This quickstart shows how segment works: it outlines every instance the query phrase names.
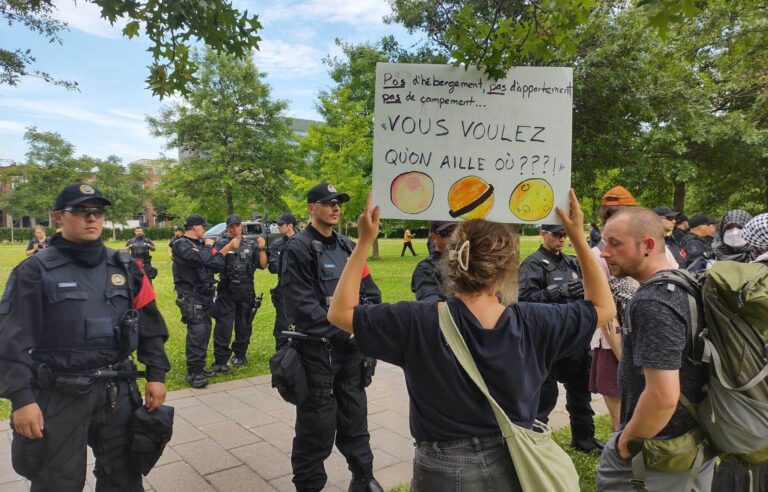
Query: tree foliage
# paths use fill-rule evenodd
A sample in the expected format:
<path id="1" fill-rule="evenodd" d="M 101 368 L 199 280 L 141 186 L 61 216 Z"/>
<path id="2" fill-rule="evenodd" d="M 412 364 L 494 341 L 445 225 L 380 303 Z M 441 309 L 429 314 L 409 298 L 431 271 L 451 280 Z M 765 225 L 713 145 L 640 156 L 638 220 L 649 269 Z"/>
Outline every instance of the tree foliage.
<path id="1" fill-rule="evenodd" d="M 241 13 L 227 0 L 129 0 L 85 0 L 97 6 L 104 21 L 113 24 L 119 20 L 128 21 L 121 32 L 129 39 L 138 36 L 142 30 L 152 45 L 148 49 L 153 59 L 146 82 L 154 94 L 161 97 L 177 92 L 186 95 L 199 67 L 194 59 L 190 57 L 190 45 L 200 40 L 214 51 L 242 58 L 258 47 L 260 37 L 256 34 L 262 28 L 257 16 L 250 16 L 247 11 Z M 56 8 L 53 0 L 0 0 L 0 18 L 9 25 L 18 24 L 45 38 L 51 43 L 62 43 L 61 34 L 66 28 L 66 24 L 55 19 L 54 14 Z M 12 50 L 0 49 L 0 84 L 16 85 L 22 77 L 33 76 L 70 89 L 77 89 L 77 82 L 58 79 L 47 73 L 29 68 L 36 60 L 30 49 L 19 48 Z"/>
<path id="2" fill-rule="evenodd" d="M 264 75 L 258 71 L 250 59 L 241 61 L 233 57 L 208 51 L 195 57 L 201 69 L 184 103 L 163 108 L 159 116 L 148 118 L 152 134 L 166 138 L 168 149 L 180 149 L 180 162 L 168 165 L 159 193 L 167 196 L 172 214 L 181 216 L 193 212 L 200 212 L 218 217 L 238 211 L 243 212 L 281 206 L 280 198 L 287 185 L 286 172 L 295 166 L 296 155 L 291 124 L 284 114 L 287 102 L 272 100 L 269 86 L 263 81 Z"/>
<path id="3" fill-rule="evenodd" d="M 11 192 L 1 196 L 0 208 L 9 211 L 17 217 L 28 216 L 53 223 L 52 218 L 55 200 L 59 192 L 67 185 L 78 182 L 87 182 L 95 184 L 106 197 L 112 201 L 113 205 L 108 212 L 108 220 L 123 224 L 135 214 L 143 211 L 144 196 L 143 187 L 144 172 L 140 167 L 131 167 L 128 171 L 116 156 L 110 156 L 105 160 L 84 156 L 75 157 L 75 147 L 55 132 L 44 132 L 31 127 L 26 132 L 24 137 L 29 147 L 25 163 L 14 167 L 12 172 L 4 173 L 3 179 L 14 181 L 14 186 Z"/>
<path id="4" fill-rule="evenodd" d="M 449 52 L 455 64 L 477 65 L 492 77 L 501 76 L 513 65 L 569 66 L 574 67 L 573 184 L 594 210 L 604 189 L 619 183 L 629 187 L 643 203 L 652 206 L 663 204 L 715 214 L 739 206 L 756 212 L 768 206 L 768 56 L 764 48 L 768 40 L 768 4 L 759 0 L 688 0 L 505 2 L 491 0 L 392 0 L 392 21 L 427 34 L 433 43 Z"/>

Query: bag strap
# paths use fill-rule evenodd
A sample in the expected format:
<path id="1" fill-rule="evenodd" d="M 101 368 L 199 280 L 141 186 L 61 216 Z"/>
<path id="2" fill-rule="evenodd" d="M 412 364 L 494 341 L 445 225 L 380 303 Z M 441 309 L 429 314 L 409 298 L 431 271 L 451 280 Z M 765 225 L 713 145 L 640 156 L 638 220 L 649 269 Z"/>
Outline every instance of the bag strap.
<path id="1" fill-rule="evenodd" d="M 724 380 L 723 376 L 724 372 L 721 359 L 715 347 L 710 341 L 705 339 L 704 362 L 712 361 L 715 371 L 715 373 L 720 383 L 727 389 L 732 391 L 743 392 L 752 388 L 758 384 L 768 376 L 768 364 L 765 365 L 752 379 L 742 386 L 734 387 Z"/>
<path id="2" fill-rule="evenodd" d="M 470 377 L 480 390 L 486 397 L 492 408 L 495 417 L 505 439 L 511 436 L 515 433 L 515 426 L 500 406 L 490 394 L 486 385 L 472 357 L 466 344 L 453 319 L 447 304 L 443 303 L 438 306 L 439 322 L 440 328 L 450 348 L 464 370 Z"/>

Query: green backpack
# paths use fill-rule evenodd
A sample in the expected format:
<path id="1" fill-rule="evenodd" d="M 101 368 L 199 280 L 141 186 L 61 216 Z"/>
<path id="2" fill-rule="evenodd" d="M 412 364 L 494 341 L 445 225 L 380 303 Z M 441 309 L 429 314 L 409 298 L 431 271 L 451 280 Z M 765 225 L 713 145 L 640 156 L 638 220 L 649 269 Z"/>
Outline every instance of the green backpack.
<path id="1" fill-rule="evenodd" d="M 703 281 L 684 270 L 664 271 L 644 283 L 670 283 L 684 288 L 688 294 L 691 308 L 692 328 L 690 335 L 694 341 L 695 353 L 701 352 L 701 361 L 709 364 L 709 379 L 706 397 L 697 407 L 699 424 L 718 453 L 736 457 L 751 465 L 768 464 L 768 365 L 768 266 L 761 263 L 742 263 L 730 261 L 718 261 L 707 271 Z"/>

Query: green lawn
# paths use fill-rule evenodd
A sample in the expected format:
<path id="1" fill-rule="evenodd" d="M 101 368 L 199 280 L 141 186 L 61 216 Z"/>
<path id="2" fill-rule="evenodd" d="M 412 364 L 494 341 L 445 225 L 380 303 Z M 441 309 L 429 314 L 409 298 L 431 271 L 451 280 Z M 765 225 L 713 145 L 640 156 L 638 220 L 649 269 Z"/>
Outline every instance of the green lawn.
<path id="1" fill-rule="evenodd" d="M 153 264 L 159 272 L 154 284 L 158 294 L 158 305 L 169 327 L 170 337 L 166 347 L 173 368 L 167 378 L 168 389 L 178 389 L 186 387 L 184 380 L 185 373 L 184 350 L 185 326 L 181 323 L 179 312 L 175 302 L 170 264 L 167 254 L 166 242 L 158 241 L 159 247 L 153 258 Z M 370 261 L 369 266 L 387 302 L 414 299 L 410 290 L 411 273 L 417 262 L 427 255 L 426 242 L 421 238 L 413 242 L 418 256 L 399 256 L 403 241 L 396 239 L 380 240 L 381 261 Z M 252 341 L 248 352 L 249 366 L 237 370 L 230 376 L 217 376 L 216 382 L 264 374 L 268 373 L 268 361 L 274 350 L 272 332 L 275 312 L 269 296 L 269 289 L 275 285 L 277 279 L 266 270 L 256 272 L 257 292 L 264 292 L 264 302 L 255 319 Z M 24 258 L 25 243 L 8 244 L 3 242 L 0 246 L 0 289 L 3 289 L 13 267 Z M 570 452 L 579 471 L 583 491 L 594 490 L 594 477 L 598 457 L 575 452 Z M 538 247 L 538 237 L 523 237 L 521 243 L 521 258 L 526 257 Z M 610 434 L 608 417 L 596 418 L 599 438 L 606 439 Z M 566 428 L 556 432 L 556 439 L 569 451 L 570 430 Z M 9 414 L 9 401 L 0 400 L 0 418 L 7 418 Z M 123 243 L 109 243 L 112 248 L 120 248 Z M 397 490 L 407 490 L 407 486 L 401 486 Z M 209 362 L 213 359 L 210 353 Z"/>

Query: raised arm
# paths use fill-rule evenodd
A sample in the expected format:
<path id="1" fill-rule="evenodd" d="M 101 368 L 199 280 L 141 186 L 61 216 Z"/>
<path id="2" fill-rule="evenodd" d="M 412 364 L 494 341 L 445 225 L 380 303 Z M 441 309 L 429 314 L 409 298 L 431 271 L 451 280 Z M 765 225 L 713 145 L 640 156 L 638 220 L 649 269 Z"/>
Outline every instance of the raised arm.
<path id="1" fill-rule="evenodd" d="M 359 239 L 343 271 L 334 293 L 327 315 L 329 321 L 337 327 L 349 333 L 353 333 L 353 315 L 355 307 L 359 304 L 360 281 L 365 264 L 367 253 L 378 234 L 380 211 L 379 207 L 372 207 L 372 200 L 370 194 L 364 210 L 358 220 L 358 227 Z"/>
<path id="2" fill-rule="evenodd" d="M 570 209 L 569 213 L 557 207 L 555 212 L 561 220 L 576 253 L 582 270 L 585 300 L 592 301 L 598 317 L 597 325 L 600 326 L 609 322 L 616 316 L 615 304 L 604 271 L 598 261 L 592 253 L 583 232 L 584 216 L 574 191 L 571 189 L 569 193 L 570 199 Z"/>

